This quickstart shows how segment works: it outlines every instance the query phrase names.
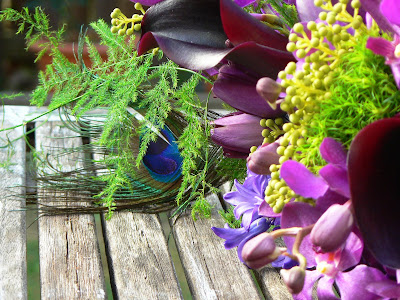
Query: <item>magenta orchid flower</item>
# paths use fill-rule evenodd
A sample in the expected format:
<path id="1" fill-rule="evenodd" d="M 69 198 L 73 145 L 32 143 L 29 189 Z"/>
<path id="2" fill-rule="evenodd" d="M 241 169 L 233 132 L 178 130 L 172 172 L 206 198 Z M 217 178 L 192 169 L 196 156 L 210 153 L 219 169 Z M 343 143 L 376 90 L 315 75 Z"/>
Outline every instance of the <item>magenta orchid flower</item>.
<path id="1" fill-rule="evenodd" d="M 363 0 L 362 2 L 366 9 L 379 25 L 381 29 L 393 34 L 394 38 L 392 42 L 382 38 L 377 38 L 371 37 L 368 39 L 366 47 L 374 52 L 375 54 L 383 56 L 386 58 L 386 62 L 391 68 L 397 86 L 400 90 L 400 5 L 398 1 L 394 0 Z"/>

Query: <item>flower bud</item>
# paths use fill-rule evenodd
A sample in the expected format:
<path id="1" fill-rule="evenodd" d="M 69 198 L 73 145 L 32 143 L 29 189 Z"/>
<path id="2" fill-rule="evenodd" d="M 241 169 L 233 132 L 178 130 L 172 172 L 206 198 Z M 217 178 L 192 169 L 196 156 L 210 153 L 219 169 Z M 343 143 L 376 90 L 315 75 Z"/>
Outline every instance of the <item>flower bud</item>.
<path id="1" fill-rule="evenodd" d="M 250 155 L 247 159 L 248 169 L 253 172 L 257 174 L 265 175 L 269 175 L 271 173 L 269 167 L 273 164 L 278 164 L 280 156 L 278 155 L 276 151 L 279 146 L 279 142 L 275 142 L 270 144 L 265 144 L 258 149 Z"/>
<path id="2" fill-rule="evenodd" d="M 277 248 L 273 236 L 269 233 L 265 232 L 247 241 L 243 247 L 241 255 L 243 260 L 247 266 L 253 269 L 257 269 L 262 267 L 270 263 L 276 259 L 280 255 L 285 251 L 281 248 Z"/>
<path id="3" fill-rule="evenodd" d="M 296 266 L 288 270 L 284 269 L 281 269 L 280 273 L 282 277 L 282 278 L 291 294 L 298 294 L 303 289 L 305 278 L 305 270 L 298 266 Z"/>
<path id="4" fill-rule="evenodd" d="M 276 81 L 272 79 L 267 77 L 262 77 L 264 78 L 259 79 L 256 85 L 256 90 L 259 95 L 263 98 L 270 104 L 272 108 L 276 109 L 276 100 L 277 100 L 282 89 L 281 85 L 276 82 Z"/>
<path id="5" fill-rule="evenodd" d="M 310 238 L 312 242 L 317 248 L 317 252 L 333 252 L 339 248 L 347 239 L 349 235 L 352 230 L 354 222 L 354 218 L 351 211 L 347 205 L 343 205 L 335 204 L 328 208 L 328 210 L 319 218 L 311 232 Z"/>

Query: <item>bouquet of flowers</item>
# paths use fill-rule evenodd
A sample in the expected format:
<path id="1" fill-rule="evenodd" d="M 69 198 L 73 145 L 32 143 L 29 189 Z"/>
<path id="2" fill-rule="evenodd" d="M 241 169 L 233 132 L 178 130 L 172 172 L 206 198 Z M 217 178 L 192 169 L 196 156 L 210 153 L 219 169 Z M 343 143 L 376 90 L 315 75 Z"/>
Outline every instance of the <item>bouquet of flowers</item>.
<path id="1" fill-rule="evenodd" d="M 250 268 L 257 269 L 271 263 L 281 269 L 282 278 L 295 299 L 311 299 L 314 285 L 319 299 L 385 299 L 400 298 L 400 238 L 398 234 L 400 209 L 396 186 L 399 182 L 400 156 L 400 3 L 394 0 L 142 0 L 134 6 L 140 13 L 127 18 L 118 8 L 111 13 L 112 25 L 107 34 L 103 23 L 91 24 L 106 42 L 113 46 L 107 63 L 97 60 L 93 48 L 94 68 L 89 69 L 82 65 L 76 71 L 93 84 L 71 93 L 69 102 L 55 102 L 54 109 L 71 105 L 74 114 L 96 107 L 113 106 L 97 144 L 107 149 L 108 160 L 103 165 L 115 171 L 103 180 L 101 196 L 107 195 L 109 208 L 118 208 L 117 189 L 123 187 L 125 194 L 143 188 L 143 179 L 127 167 L 132 159 L 127 153 L 132 151 L 132 128 L 138 129 L 136 164 L 142 162 L 153 179 L 170 185 L 158 191 L 162 201 L 150 203 L 160 205 L 167 198 L 188 194 L 182 210 L 199 195 L 204 206 L 204 192 L 214 191 L 212 180 L 216 186 L 233 174 L 238 177 L 234 184 L 236 189 L 225 194 L 224 199 L 233 208 L 222 215 L 227 221 L 225 228 L 211 228 L 217 235 L 225 240 L 225 249 L 237 248 L 238 258 Z M 212 92 L 234 111 L 222 117 L 203 109 L 194 99 L 194 88 L 201 79 L 212 85 Z M 50 78 L 63 75 L 50 68 L 41 78 L 41 87 L 35 95 L 43 97 L 43 89 Z M 193 75 L 187 82 L 179 85 L 175 76 L 178 69 Z M 167 63 L 152 67 L 153 58 L 160 54 L 167 57 Z M 48 41 L 57 47 L 58 33 L 48 35 Z M 240 180 L 242 162 L 246 163 L 245 178 Z M 279 247 L 275 242 L 282 237 L 286 247 Z M 8 11 L 2 15 L 9 19 L 18 19 Z M 177 183 L 182 187 L 175 193 L 170 192 Z M 140 34 L 139 41 L 132 38 L 136 33 Z M 55 59 L 59 58 L 57 50 L 53 50 Z M 100 93 L 96 103 L 91 98 Z M 132 116 L 143 122 L 132 122 Z M 109 104 L 103 99 L 111 96 Z M 213 144 L 208 144 L 209 135 Z"/>
<path id="2" fill-rule="evenodd" d="M 169 59 L 189 69 L 200 70 L 209 78 L 213 78 L 213 93 L 238 111 L 212 122 L 211 139 L 223 147 L 226 157 L 247 158 L 247 176 L 243 183 L 235 182 L 236 191 L 225 194 L 224 199 L 234 207 L 233 214 L 239 222 L 228 224 L 223 228 L 213 228 L 215 234 L 223 238 L 227 249 L 237 247 L 239 259 L 251 268 L 260 268 L 270 263 L 282 267 L 281 276 L 295 299 L 310 299 L 313 286 L 317 282 L 317 293 L 320 299 L 350 298 L 365 299 L 387 299 L 400 297 L 400 272 L 400 239 L 397 232 L 400 209 L 396 188 L 400 181 L 396 173 L 400 166 L 398 147 L 400 143 L 400 95 L 400 3 L 393 0 L 346 0 L 258 1 L 222 0 L 218 1 L 150 0 L 141 3 L 150 6 L 141 21 L 141 36 L 137 52 L 141 54 L 158 46 Z M 113 30 L 121 33 L 123 21 L 119 11 L 113 11 Z M 278 247 L 274 241 L 282 236 L 287 247 Z"/>

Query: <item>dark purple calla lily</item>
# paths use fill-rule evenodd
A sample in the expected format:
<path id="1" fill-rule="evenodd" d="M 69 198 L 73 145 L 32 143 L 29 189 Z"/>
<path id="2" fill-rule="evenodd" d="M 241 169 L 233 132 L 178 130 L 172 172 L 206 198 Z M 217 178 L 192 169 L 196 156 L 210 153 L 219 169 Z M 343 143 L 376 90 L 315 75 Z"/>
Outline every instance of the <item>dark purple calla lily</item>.
<path id="1" fill-rule="evenodd" d="M 213 91 L 216 96 L 231 106 L 243 112 L 259 116 L 263 118 L 275 118 L 283 115 L 285 113 L 278 108 L 277 110 L 272 109 L 265 99 L 260 96 L 256 89 L 256 85 L 259 78 L 248 72 L 246 72 L 234 65 L 224 65 L 219 71 L 218 77 L 213 86 Z"/>
<path id="2" fill-rule="evenodd" d="M 293 60 L 293 56 L 286 49 L 287 38 L 260 22 L 244 11 L 231 0 L 199 0 L 194 2 L 186 0 L 165 0 L 154 5 L 147 11 L 142 21 L 142 37 L 139 44 L 138 51 L 139 55 L 158 45 L 164 52 L 166 56 L 180 65 L 190 69 L 201 70 L 212 68 L 224 58 L 230 60 L 264 76 L 271 74 L 271 69 L 275 70 L 274 75 L 290 61 Z M 233 48 L 228 48 L 225 43 L 228 39 Z"/>
<path id="3" fill-rule="evenodd" d="M 215 143 L 223 147 L 224 153 L 231 157 L 233 155 L 229 155 L 233 150 L 235 157 L 246 158 L 249 153 L 252 146 L 257 146 L 261 144 L 263 140 L 261 133 L 264 128 L 260 125 L 261 118 L 256 116 L 242 113 L 236 113 L 216 120 L 212 123 L 215 127 L 211 131 L 211 137 L 214 142 Z"/>
<path id="4" fill-rule="evenodd" d="M 400 227 L 400 212 L 399 189 L 400 179 L 399 175 L 400 163 L 399 147 L 400 143 L 400 117 L 395 117 L 377 121 L 367 126 L 357 134 L 350 147 L 348 162 L 349 180 L 353 205 L 357 222 L 366 244 L 378 261 L 385 265 L 396 269 L 400 268 L 400 236 L 398 231 Z"/>

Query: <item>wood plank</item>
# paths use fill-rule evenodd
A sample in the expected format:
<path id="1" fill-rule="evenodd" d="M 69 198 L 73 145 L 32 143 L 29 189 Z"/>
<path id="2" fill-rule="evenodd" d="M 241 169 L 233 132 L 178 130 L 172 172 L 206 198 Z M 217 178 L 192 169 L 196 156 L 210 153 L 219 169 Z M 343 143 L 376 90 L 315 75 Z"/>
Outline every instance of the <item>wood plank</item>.
<path id="1" fill-rule="evenodd" d="M 100 258 L 99 246 L 97 241 L 95 223 L 93 215 L 64 215 L 60 216 L 46 216 L 39 218 L 39 245 L 40 265 L 41 299 L 106 299 L 104 276 Z M 76 134 L 63 127 L 61 122 L 48 122 L 36 129 L 36 141 L 37 149 L 46 153 L 51 152 L 51 147 L 60 149 L 80 146 L 81 138 L 70 138 Z M 78 166 L 81 157 L 76 154 L 60 157 L 57 163 L 50 157 L 50 162 L 55 166 L 62 166 L 62 171 L 68 171 Z M 54 204 L 54 200 L 65 195 L 60 191 L 49 192 L 40 187 L 38 191 L 39 199 L 49 205 Z"/>
<path id="2" fill-rule="evenodd" d="M 12 146 L 5 148 L 0 148 L 0 161 L 3 165 L 10 157 L 12 165 L 0 168 L 0 254 L 0 299 L 27 299 L 26 253 L 26 235 L 25 212 L 20 210 L 25 206 L 25 202 L 22 196 L 25 192 L 25 175 L 25 143 L 24 139 L 20 139 L 14 142 Z M 14 130 L 0 133 L 0 145 L 3 146 L 7 141 L 7 136 L 11 139 L 15 139 L 23 134 L 23 128 L 19 127 Z M 1 128 L 3 129 L 19 123 L 21 119 L 9 117 L 10 110 L 2 108 L 6 120 L 2 124 Z M 8 156 L 11 152 L 11 157 Z"/>
<path id="3" fill-rule="evenodd" d="M 115 212 L 111 219 L 103 222 L 104 226 L 104 236 L 108 259 L 114 298 L 119 299 L 139 299 L 143 300 L 162 299 L 182 299 L 181 292 L 168 248 L 167 242 L 162 230 L 161 224 L 158 215 L 143 214 L 127 212 Z"/>
<path id="4" fill-rule="evenodd" d="M 248 269 L 238 259 L 236 250 L 226 250 L 223 245 L 223 240 L 218 237 L 212 232 L 211 227 L 223 227 L 223 222 L 216 210 L 222 209 L 221 208 L 217 195 L 211 195 L 208 198 L 215 207 L 210 219 L 200 219 L 195 222 L 190 214 L 183 215 L 176 219 L 171 220 L 171 224 L 179 253 L 186 275 L 190 289 L 194 299 L 262 299 L 257 290 L 256 285 Z"/>

